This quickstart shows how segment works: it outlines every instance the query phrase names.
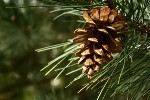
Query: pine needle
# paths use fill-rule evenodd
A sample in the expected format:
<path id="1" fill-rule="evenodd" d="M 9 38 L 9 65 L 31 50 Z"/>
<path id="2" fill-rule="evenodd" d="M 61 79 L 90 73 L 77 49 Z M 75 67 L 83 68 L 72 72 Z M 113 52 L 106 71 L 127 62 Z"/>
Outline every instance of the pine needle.
<path id="1" fill-rule="evenodd" d="M 47 75 L 54 69 L 63 61 L 67 58 L 67 56 L 65 57 L 61 60 L 54 66 L 44 75 L 46 76 Z"/>
<path id="2" fill-rule="evenodd" d="M 72 11 L 67 11 L 55 17 L 53 20 L 55 20 L 67 14 L 78 15 L 76 16 L 81 16 L 81 14 L 74 13 L 79 11 L 77 10 L 70 10 Z"/>
<path id="3" fill-rule="evenodd" d="M 60 72 L 55 78 L 54 81 L 61 75 L 64 71 L 73 61 L 70 61 Z"/>
<path id="4" fill-rule="evenodd" d="M 89 85 L 89 83 L 87 84 L 77 92 L 78 94 L 83 90 Z"/>
<path id="5" fill-rule="evenodd" d="M 81 79 L 87 75 L 83 74 L 80 74 L 80 75 L 73 79 L 74 80 L 70 82 L 65 88 L 69 87 L 69 86 L 80 79 Z"/>
<path id="6" fill-rule="evenodd" d="M 37 49 L 34 51 L 40 52 L 49 50 L 61 47 L 66 46 L 71 44 L 71 42 L 64 42 L 66 43 L 62 43 L 50 46 L 38 49 Z"/>
<path id="7" fill-rule="evenodd" d="M 119 76 L 118 83 L 119 85 L 120 81 L 123 71 L 125 67 L 125 61 L 124 59 L 123 67 L 122 67 L 120 75 Z"/>
<path id="8" fill-rule="evenodd" d="M 72 71 L 66 74 L 67 75 L 69 75 L 78 71 L 82 70 L 82 68 L 78 68 L 78 69 Z"/>
<path id="9" fill-rule="evenodd" d="M 74 51 L 75 53 L 76 48 L 71 50 L 70 51 L 63 54 L 54 59 L 48 63 L 49 64 L 40 70 L 41 71 L 42 71 L 52 64 L 61 59 L 62 58 L 63 58 L 73 53 Z"/>
<path id="10" fill-rule="evenodd" d="M 65 68 L 67 68 L 77 65 L 79 63 L 74 63 L 76 64 L 72 64 L 67 67 Z M 56 69 L 53 71 L 58 71 L 63 69 L 64 67 Z"/>
<path id="11" fill-rule="evenodd" d="M 73 10 L 73 8 L 64 8 L 60 9 L 57 9 L 49 12 L 52 13 L 60 11 L 69 10 Z"/>

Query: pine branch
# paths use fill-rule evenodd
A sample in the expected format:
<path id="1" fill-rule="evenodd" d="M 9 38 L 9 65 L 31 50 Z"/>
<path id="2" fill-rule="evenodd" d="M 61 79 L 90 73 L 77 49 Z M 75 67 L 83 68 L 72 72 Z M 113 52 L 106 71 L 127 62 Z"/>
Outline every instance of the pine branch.
<path id="1" fill-rule="evenodd" d="M 127 21 L 130 22 L 133 26 L 134 27 L 140 31 L 141 31 L 143 35 L 144 33 L 148 34 L 149 37 L 150 33 L 150 27 L 144 24 L 145 23 L 139 23 L 141 22 L 134 21 L 130 19 Z"/>
<path id="2" fill-rule="evenodd" d="M 147 5 L 145 2 L 147 2 L 146 0 L 144 1 L 138 2 L 131 0 L 128 1 L 124 0 L 121 1 L 117 0 L 116 1 L 112 0 L 107 0 L 102 4 L 108 6 L 111 8 L 116 8 L 120 13 L 126 24 L 126 29 L 127 29 L 125 34 L 123 34 L 122 35 L 123 31 L 118 31 L 122 34 L 119 34 L 121 37 L 124 44 L 124 48 L 121 53 L 119 53 L 116 57 L 115 55 L 113 60 L 112 60 L 103 67 L 101 71 L 91 78 L 90 82 L 87 83 L 81 90 L 90 88 L 99 91 L 98 98 L 100 97 L 104 98 L 109 90 L 113 88 L 115 89 L 113 95 L 117 94 L 115 93 L 120 93 L 124 91 L 128 92 L 132 94 L 132 98 L 137 99 L 139 99 L 144 93 L 145 95 L 150 92 L 149 84 L 148 84 L 150 80 L 148 79 L 149 73 L 149 61 L 150 57 L 149 52 L 150 54 L 149 45 L 150 47 L 149 41 L 150 41 L 148 37 L 144 33 L 148 34 L 149 37 L 150 33 L 150 28 L 146 23 L 144 20 L 145 18 L 144 14 L 145 14 L 144 10 L 146 9 Z M 93 22 L 89 17 L 89 21 L 88 18 L 88 14 L 84 13 L 84 18 L 86 22 L 92 24 L 91 26 L 97 22 Z M 82 78 L 84 78 L 80 76 L 77 76 L 69 85 L 78 80 Z M 86 30 L 87 31 L 86 33 L 83 29 L 81 32 L 88 34 L 88 32 L 90 33 L 90 31 Z M 72 51 L 70 54 L 74 54 L 74 52 L 78 49 L 75 49 L 73 53 Z M 83 6 L 79 4 L 78 7 L 82 8 Z M 83 38 L 79 38 L 80 44 L 81 40 L 85 38 Z M 68 4 L 67 3 L 68 7 L 69 7 L 73 6 Z M 93 46 L 88 47 L 92 49 Z M 70 51 L 66 51 L 64 54 L 68 52 Z M 84 76 L 88 74 L 90 73 L 86 73 Z M 79 31 L 79 32 L 76 33 L 80 33 L 80 29 Z M 96 34 L 96 31 L 93 32 Z M 142 59 L 140 59 L 141 57 L 142 55 Z M 98 7 L 101 6 L 100 4 Z M 95 6 L 92 7 L 96 8 Z M 95 0 L 96 3 L 97 0 Z M 79 69 L 74 70 L 75 71 Z M 93 74 L 91 70 L 91 73 Z M 100 10 L 98 13 L 99 14 Z M 143 34 L 142 36 L 140 35 Z M 63 72 L 63 67 L 62 70 Z M 138 87 L 140 88 L 135 88 Z M 104 94 L 102 93 L 105 92 Z"/>

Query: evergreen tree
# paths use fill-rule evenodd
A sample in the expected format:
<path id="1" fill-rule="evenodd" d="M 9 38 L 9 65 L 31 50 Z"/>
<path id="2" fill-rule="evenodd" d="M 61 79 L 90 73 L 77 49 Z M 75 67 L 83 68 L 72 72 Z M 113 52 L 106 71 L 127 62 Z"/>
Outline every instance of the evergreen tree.
<path id="1" fill-rule="evenodd" d="M 47 75 L 55 69 L 60 71 L 55 79 L 56 79 L 66 70 L 68 71 L 66 75 L 74 74 L 82 71 L 83 72 L 73 79 L 67 87 L 74 83 L 76 84 L 81 81 L 84 81 L 87 75 L 89 77 L 83 86 L 79 92 L 85 90 L 96 91 L 90 93 L 97 94 L 97 100 L 110 99 L 116 100 L 118 97 L 118 95 L 124 95 L 127 100 L 141 100 L 150 99 L 149 77 L 150 63 L 149 58 L 150 60 L 150 52 L 149 48 L 150 44 L 149 42 L 150 26 L 150 1 L 148 0 L 50 0 L 49 3 L 58 7 L 54 12 L 63 10 L 64 12 L 56 17 L 55 19 L 70 14 L 79 16 L 78 23 L 79 21 L 79 25 L 74 33 L 78 37 L 68 40 L 67 42 L 43 48 L 36 50 L 39 52 L 56 48 L 63 47 L 65 48 L 64 53 L 48 63 L 48 65 L 42 69 L 42 71 L 46 69 L 51 65 L 53 65 L 49 71 L 45 74 Z M 64 67 L 56 69 L 57 65 L 61 64 L 66 58 L 69 61 Z"/>
<path id="2" fill-rule="evenodd" d="M 150 27 L 150 0 L 1 0 L 0 3 L 0 57 L 0 79 L 0 99 L 5 100 L 31 100 L 35 99 L 38 100 L 79 100 L 120 100 L 143 100 L 150 99 L 149 73 L 150 67 L 150 45 L 149 41 Z M 52 60 L 43 69 L 42 66 L 50 60 Z M 40 76 L 44 72 L 46 76 Z M 67 83 L 68 83 L 66 90 L 64 88 Z M 42 52 L 41 54 L 35 52 L 35 48 L 37 52 Z M 79 96 L 75 95 L 78 91 Z M 41 47 L 45 48 L 37 49 Z M 41 69 L 42 72 L 38 71 Z"/>

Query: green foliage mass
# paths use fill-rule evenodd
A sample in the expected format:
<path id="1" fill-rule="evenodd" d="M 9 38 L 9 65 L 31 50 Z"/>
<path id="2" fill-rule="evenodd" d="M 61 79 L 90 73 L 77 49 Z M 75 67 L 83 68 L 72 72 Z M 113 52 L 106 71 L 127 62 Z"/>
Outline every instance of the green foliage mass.
<path id="1" fill-rule="evenodd" d="M 121 96 L 124 96 L 124 99 L 131 100 L 141 100 L 150 99 L 149 76 L 150 64 L 149 59 L 150 61 L 150 40 L 149 36 L 150 32 L 149 33 L 150 27 L 150 4 L 149 0 L 114 0 L 113 2 L 113 6 L 117 8 L 119 11 L 121 16 L 123 16 L 125 20 L 126 27 L 125 31 L 118 32 L 118 34 L 122 34 L 124 35 L 120 38 L 124 44 L 124 48 L 122 52 L 114 56 L 113 60 L 111 61 L 103 67 L 103 70 L 99 72 L 87 82 L 86 80 L 85 83 L 79 92 L 86 90 L 94 91 L 96 92 L 93 94 L 97 94 L 97 100 L 108 100 L 108 98 L 114 100 L 122 100 L 118 98 Z M 53 70 L 60 70 L 59 74 L 55 77 L 58 78 L 66 69 L 70 69 L 66 75 L 74 74 L 79 71 L 81 70 L 81 66 L 77 67 L 73 70 L 69 68 L 71 68 L 71 66 L 76 66 L 78 58 L 79 57 L 74 57 L 74 53 L 78 50 L 77 49 L 78 44 L 73 43 L 71 39 L 70 42 L 59 44 L 58 43 L 58 47 L 62 47 L 68 45 L 64 53 L 48 63 L 48 65 L 41 70 L 45 70 L 47 67 L 48 69 L 51 64 L 55 65 L 50 69 L 46 75 Z M 54 3 L 60 4 L 61 10 L 64 9 L 64 13 L 60 14 L 60 16 L 68 14 L 79 15 L 81 19 L 77 21 L 80 22 L 80 27 L 84 27 L 85 23 L 82 18 L 81 14 L 81 11 L 91 7 L 99 7 L 105 5 L 104 1 L 100 0 L 91 0 L 89 5 L 87 7 L 86 3 L 87 2 L 83 0 L 84 4 L 80 4 L 80 2 L 79 1 L 74 4 L 73 1 L 67 2 L 61 0 Z M 86 74 L 81 74 L 76 77 L 70 83 L 67 87 L 73 84 L 73 83 L 76 84 L 81 81 L 85 79 Z M 56 69 L 57 65 L 58 65 L 62 62 L 57 63 L 58 61 L 62 61 L 64 58 L 69 56 L 71 56 L 68 61 L 70 61 L 66 65 L 66 66 L 59 69 Z M 57 45 L 54 45 L 46 49 L 45 47 L 45 50 L 52 49 L 54 48 L 52 47 L 57 47 Z M 107 0 L 108 2 L 106 3 L 111 3 L 112 6 L 112 1 Z M 44 51 L 44 47 L 43 49 L 36 50 L 40 52 L 40 50 Z M 69 11 L 65 10 L 66 8 L 70 8 Z"/>
<path id="2" fill-rule="evenodd" d="M 99 7 L 105 5 L 104 0 L 0 0 L 0 99 L 5 100 L 69 100 L 97 100 L 121 100 L 141 100 L 150 99 L 149 73 L 150 69 L 150 40 L 149 36 L 150 24 L 150 4 L 149 0 L 113 0 L 113 6 L 117 8 L 122 16 L 124 16 L 127 31 L 117 32 L 124 35 L 120 38 L 124 44 L 124 48 L 121 53 L 113 55 L 114 59 L 104 66 L 102 71 L 96 73 L 90 80 L 86 78 L 86 74 L 81 74 L 81 66 L 77 64 L 78 57 L 75 57 L 74 54 L 77 50 L 78 44 L 73 43 L 71 38 L 73 37 L 72 33 L 76 28 L 85 26 L 86 24 L 81 15 L 82 11 L 92 7 Z M 48 62 L 48 63 L 44 68 L 43 66 Z M 66 85 L 67 89 L 63 89 Z M 80 95 L 77 95 L 77 90 Z M 37 51 L 42 53 L 34 52 Z"/>

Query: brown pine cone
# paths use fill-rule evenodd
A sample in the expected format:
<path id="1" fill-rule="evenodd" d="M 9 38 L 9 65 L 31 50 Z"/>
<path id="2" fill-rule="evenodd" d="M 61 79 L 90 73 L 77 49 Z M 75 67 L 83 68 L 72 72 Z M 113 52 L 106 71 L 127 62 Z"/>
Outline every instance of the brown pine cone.
<path id="1" fill-rule="evenodd" d="M 117 10 L 113 9 L 111 9 L 107 6 L 104 6 L 98 9 L 93 9 L 93 8 L 87 11 L 83 11 L 83 17 L 85 20 L 89 25 L 89 27 L 83 28 L 79 28 L 74 31 L 74 34 L 77 36 L 72 40 L 76 43 L 80 43 L 80 46 L 78 47 L 79 51 L 75 54 L 80 58 L 78 62 L 78 64 L 83 64 L 83 73 L 87 73 L 88 78 L 91 78 L 94 74 L 95 71 L 97 71 L 101 70 L 103 65 L 109 62 L 112 58 L 112 53 L 118 53 L 122 51 L 122 44 L 120 40 L 118 34 L 117 36 L 117 31 L 122 29 L 124 26 L 124 22 L 122 18 L 118 14 Z"/>

